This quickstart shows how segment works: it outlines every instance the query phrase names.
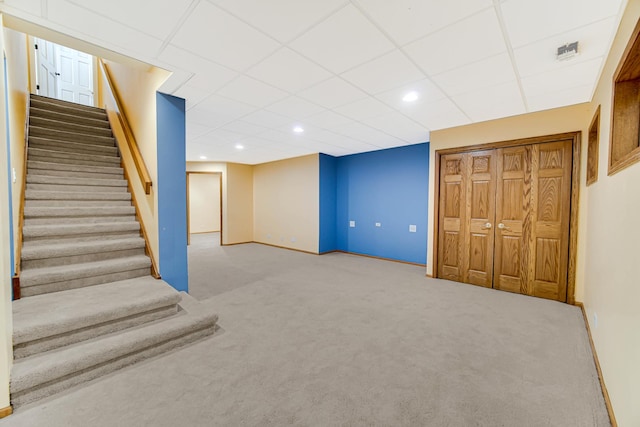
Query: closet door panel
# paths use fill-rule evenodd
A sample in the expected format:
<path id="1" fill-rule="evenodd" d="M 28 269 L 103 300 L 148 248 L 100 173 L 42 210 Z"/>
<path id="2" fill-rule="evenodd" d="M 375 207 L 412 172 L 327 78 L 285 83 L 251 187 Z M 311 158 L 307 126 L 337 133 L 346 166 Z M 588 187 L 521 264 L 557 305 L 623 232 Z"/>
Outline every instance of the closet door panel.
<path id="1" fill-rule="evenodd" d="M 465 233 L 464 247 L 466 251 L 464 270 L 466 274 L 465 282 L 481 286 L 492 287 L 493 279 L 493 269 L 495 205 L 496 164 L 495 159 L 495 150 L 488 150 L 468 153 L 466 178 L 467 200 L 467 215 L 469 226 Z"/>
<path id="2" fill-rule="evenodd" d="M 438 274 L 440 278 L 464 282 L 463 266 L 463 255 L 464 231 L 466 227 L 466 187 L 463 178 L 466 155 L 461 154 L 442 155 L 440 167 L 440 196 L 439 200 L 440 208 L 439 222 L 438 263 Z"/>

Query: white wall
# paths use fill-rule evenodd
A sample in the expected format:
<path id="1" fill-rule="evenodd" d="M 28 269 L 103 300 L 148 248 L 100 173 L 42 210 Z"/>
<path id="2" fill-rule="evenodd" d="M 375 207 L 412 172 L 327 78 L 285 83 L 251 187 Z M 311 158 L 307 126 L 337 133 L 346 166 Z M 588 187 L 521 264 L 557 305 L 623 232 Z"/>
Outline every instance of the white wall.
<path id="1" fill-rule="evenodd" d="M 219 232 L 221 225 L 221 212 L 220 208 L 221 196 L 221 174 L 217 173 L 188 173 L 188 179 L 189 187 L 188 191 L 189 213 L 189 229 L 191 233 Z"/>
<path id="2" fill-rule="evenodd" d="M 10 404 L 9 385 L 10 371 L 13 359 L 12 350 L 11 272 L 10 251 L 10 239 L 11 235 L 10 224 L 9 196 L 7 177 L 9 172 L 9 161 L 6 148 L 6 115 L 5 98 L 7 89 L 4 82 L 4 76 L 5 70 L 4 61 L 0 60 L 0 138 L 1 142 L 0 147 L 0 410 L 7 408 Z M 3 17 L 0 14 L 0 52 L 4 52 L 5 48 Z"/>
<path id="3" fill-rule="evenodd" d="M 608 177 L 608 158 L 611 133 L 613 76 L 634 28 L 640 17 L 640 1 L 630 1 L 596 90 L 591 108 L 590 115 L 601 105 L 600 124 L 598 181 L 585 189 L 583 203 L 586 209 L 586 238 L 583 242 L 585 249 L 584 302 L 600 363 L 616 417 L 620 426 L 640 426 L 640 163 L 635 164 L 613 175 Z"/>

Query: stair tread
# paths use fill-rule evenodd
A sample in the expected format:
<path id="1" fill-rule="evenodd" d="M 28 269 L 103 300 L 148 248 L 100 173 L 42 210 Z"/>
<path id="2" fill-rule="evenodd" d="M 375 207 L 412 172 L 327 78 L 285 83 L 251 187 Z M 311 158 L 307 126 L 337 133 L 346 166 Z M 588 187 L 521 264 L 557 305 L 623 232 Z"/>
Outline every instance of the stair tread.
<path id="1" fill-rule="evenodd" d="M 118 164 L 120 163 L 120 158 L 118 154 L 108 155 L 93 154 L 89 155 L 81 153 L 71 153 L 63 151 L 59 151 L 49 148 L 30 147 L 29 150 L 29 154 L 45 156 L 49 156 L 52 160 L 57 158 L 81 160 L 99 162 Z"/>
<path id="2" fill-rule="evenodd" d="M 49 110 L 33 106 L 31 106 L 29 110 L 29 116 L 31 117 L 46 118 L 68 123 L 80 124 L 84 124 L 88 126 L 110 128 L 109 122 L 106 118 L 98 119 L 70 114 L 65 113 L 53 110 Z"/>
<path id="3" fill-rule="evenodd" d="M 48 149 L 54 151 L 59 151 L 68 152 L 64 150 L 73 150 L 82 151 L 88 154 L 87 152 L 99 154 L 100 153 L 117 153 L 117 147 L 114 141 L 114 145 L 100 144 L 94 144 L 87 142 L 70 141 L 34 136 L 29 136 L 29 147 L 32 148 Z"/>
<path id="4" fill-rule="evenodd" d="M 138 236 L 133 236 L 124 238 L 109 240 L 90 241 L 78 242 L 61 242 L 57 241 L 50 243 L 44 243 L 33 245 L 32 242 L 25 242 L 22 251 L 22 260 L 29 260 L 41 258 L 41 254 L 53 252 L 56 257 L 68 256 L 81 253 L 92 253 L 98 250 L 118 250 L 126 248 L 144 248 L 145 244 L 144 239 Z"/>
<path id="5" fill-rule="evenodd" d="M 98 186 L 127 187 L 127 181 L 123 178 L 80 178 L 59 176 L 41 175 L 35 175 L 27 174 L 27 184 L 41 184 L 64 185 Z"/>
<path id="6" fill-rule="evenodd" d="M 131 195 L 128 191 L 114 192 L 89 192 L 77 191 L 71 192 L 47 190 L 41 190 L 31 189 L 27 188 L 25 192 L 25 201 L 34 200 L 68 200 L 66 201 L 76 200 L 80 201 L 85 200 L 103 201 L 120 200 L 131 200 Z"/>
<path id="7" fill-rule="evenodd" d="M 48 207 L 38 206 L 25 206 L 24 213 L 25 220 L 30 218 L 57 217 L 99 216 L 124 215 L 135 215 L 135 207 L 130 205 L 128 206 L 114 206 L 110 207 L 106 206 L 86 207 L 66 207 L 52 206 Z"/>
<path id="8" fill-rule="evenodd" d="M 92 166 L 68 164 L 64 164 L 53 162 L 49 162 L 37 160 L 32 160 L 28 159 L 28 171 L 31 172 L 35 170 L 50 170 L 74 172 L 101 173 L 106 174 L 123 175 L 123 170 L 121 166 Z"/>
<path id="9" fill-rule="evenodd" d="M 116 139 L 112 136 L 103 136 L 80 133 L 72 131 L 48 128 L 39 126 L 29 125 L 29 135 L 37 137 L 47 137 L 50 139 L 55 139 L 64 140 L 85 142 L 86 141 L 101 141 L 105 143 L 114 144 Z"/>
<path id="10" fill-rule="evenodd" d="M 44 294 L 18 300 L 13 303 L 13 339 L 14 345 L 48 337 L 133 315 L 158 308 L 177 304 L 181 299 L 180 293 L 163 281 L 147 276 L 133 279 L 74 289 L 67 291 Z"/>
<path id="11" fill-rule="evenodd" d="M 121 221 L 84 222 L 80 221 L 72 223 L 33 224 L 25 224 L 23 227 L 23 233 L 24 237 L 42 237 L 68 235 L 87 234 L 121 231 L 130 231 L 139 230 L 140 224 L 134 217 L 131 220 Z"/>
<path id="12" fill-rule="evenodd" d="M 197 307 L 191 306 L 188 311 L 184 310 L 174 316 L 150 323 L 53 350 L 16 361 L 13 366 L 11 377 L 11 388 L 14 393 L 19 392 L 84 371 L 108 362 L 152 347 L 196 331 L 210 328 L 213 332 L 218 316 L 201 306 Z"/>
<path id="13" fill-rule="evenodd" d="M 125 258 L 120 258 L 105 260 L 76 264 L 28 269 L 21 271 L 21 286 L 26 287 L 67 280 L 102 275 L 117 271 L 126 271 L 135 269 L 144 268 L 151 265 L 149 257 L 145 255 L 138 255 Z"/>
<path id="14" fill-rule="evenodd" d="M 50 129 L 76 133 L 97 136 L 105 136 L 112 137 L 111 129 L 99 126 L 90 126 L 76 123 L 57 120 L 45 117 L 41 117 L 30 115 L 30 125 Z"/>

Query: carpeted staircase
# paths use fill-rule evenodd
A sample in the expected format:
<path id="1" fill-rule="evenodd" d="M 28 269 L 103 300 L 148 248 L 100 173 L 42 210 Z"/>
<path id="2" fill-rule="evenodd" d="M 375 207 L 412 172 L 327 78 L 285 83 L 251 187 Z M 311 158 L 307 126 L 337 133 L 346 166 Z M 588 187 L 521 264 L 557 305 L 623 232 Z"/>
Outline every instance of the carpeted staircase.
<path id="1" fill-rule="evenodd" d="M 14 362 L 11 381 L 11 397 L 14 407 L 31 402 L 213 333 L 216 327 L 217 316 L 204 310 L 195 299 L 150 276 L 151 261 L 145 253 L 145 246 L 122 168 L 118 151 L 104 110 L 33 95 L 30 100 L 27 181 L 25 200 L 20 282 L 22 299 L 13 302 L 14 341 Z"/>

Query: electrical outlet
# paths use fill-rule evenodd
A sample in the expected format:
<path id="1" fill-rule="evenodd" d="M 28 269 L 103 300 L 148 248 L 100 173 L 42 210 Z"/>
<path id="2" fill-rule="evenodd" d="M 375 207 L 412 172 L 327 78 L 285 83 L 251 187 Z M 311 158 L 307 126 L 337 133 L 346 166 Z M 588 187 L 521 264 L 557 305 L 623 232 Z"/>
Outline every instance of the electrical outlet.
<path id="1" fill-rule="evenodd" d="M 376 222 L 375 225 L 377 227 L 381 227 L 381 223 L 380 222 Z"/>
<path id="2" fill-rule="evenodd" d="M 594 313 L 593 316 L 593 327 L 595 330 L 598 326 L 598 317 L 597 313 Z"/>
<path id="3" fill-rule="evenodd" d="M 409 225 L 409 232 L 414 233 L 418 232 L 417 231 L 417 226 L 415 225 Z"/>
<path id="4" fill-rule="evenodd" d="M 12 182 L 15 183 L 17 179 L 16 175 L 16 171 L 15 168 L 12 168 Z"/>
<path id="5" fill-rule="evenodd" d="M 349 221 L 349 227 L 354 228 L 356 227 L 356 222 L 354 221 Z"/>

